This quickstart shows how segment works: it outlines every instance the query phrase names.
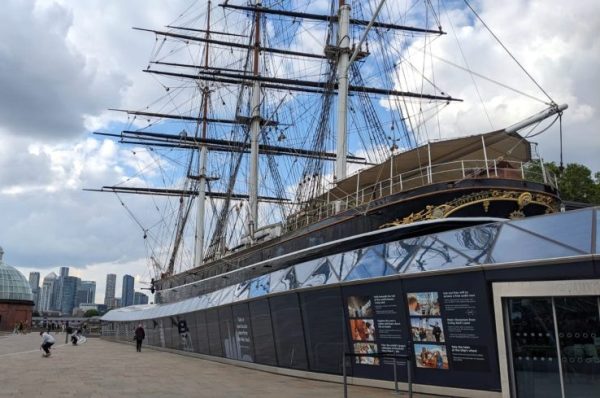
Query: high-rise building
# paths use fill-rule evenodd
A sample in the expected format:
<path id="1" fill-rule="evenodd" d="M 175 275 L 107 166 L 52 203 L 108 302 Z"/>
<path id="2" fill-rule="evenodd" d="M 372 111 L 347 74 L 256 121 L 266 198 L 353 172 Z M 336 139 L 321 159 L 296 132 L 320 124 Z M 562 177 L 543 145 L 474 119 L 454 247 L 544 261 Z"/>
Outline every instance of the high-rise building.
<path id="1" fill-rule="evenodd" d="M 134 292 L 134 305 L 143 304 L 148 304 L 148 296 L 140 292 Z"/>
<path id="2" fill-rule="evenodd" d="M 116 274 L 107 274 L 105 295 L 104 304 L 108 306 L 109 307 L 113 307 L 115 295 L 116 283 Z"/>
<path id="3" fill-rule="evenodd" d="M 29 283 L 32 291 L 34 302 L 34 311 L 39 311 L 40 307 L 39 305 L 40 297 L 40 288 L 39 284 L 40 280 L 40 273 L 38 272 L 30 272 L 29 277 Z"/>
<path id="4" fill-rule="evenodd" d="M 75 303 L 75 307 L 77 307 L 81 304 L 95 304 L 96 282 L 94 281 L 81 281 L 81 282 L 77 291 L 76 299 Z"/>
<path id="5" fill-rule="evenodd" d="M 41 294 L 39 307 L 41 311 L 50 311 L 55 309 L 56 303 L 56 297 L 55 290 L 57 286 L 57 276 L 53 271 L 44 277 L 42 285 L 42 290 Z"/>
<path id="6" fill-rule="evenodd" d="M 80 279 L 76 277 L 71 276 L 67 276 L 62 278 L 61 289 L 60 298 L 61 296 L 61 304 L 60 311 L 62 314 L 66 314 L 71 315 L 75 306 L 76 297 L 78 288 L 80 283 Z"/>
<path id="7" fill-rule="evenodd" d="M 69 267 L 60 267 L 59 276 L 59 277 L 63 278 L 69 276 Z"/>
<path id="8" fill-rule="evenodd" d="M 126 307 L 134 304 L 134 277 L 130 275 L 123 275 L 122 294 L 121 298 L 122 302 L 122 307 Z"/>

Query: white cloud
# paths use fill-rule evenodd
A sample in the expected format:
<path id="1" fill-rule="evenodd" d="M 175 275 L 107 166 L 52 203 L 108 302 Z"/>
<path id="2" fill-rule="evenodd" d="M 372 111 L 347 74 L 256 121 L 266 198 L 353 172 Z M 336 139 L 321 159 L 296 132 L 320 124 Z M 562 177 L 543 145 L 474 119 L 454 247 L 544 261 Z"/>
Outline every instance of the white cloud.
<path id="1" fill-rule="evenodd" d="M 83 188 L 122 183 L 140 185 L 148 183 L 139 173 L 150 179 L 161 177 L 161 171 L 174 166 L 166 162 L 159 167 L 154 157 L 141 148 L 117 146 L 113 141 L 90 138 L 90 130 L 115 131 L 126 118 L 106 111 L 110 107 L 141 109 L 166 92 L 153 77 L 142 72 L 156 42 L 152 34 L 130 30 L 132 26 L 159 28 L 169 23 L 193 3 L 200 15 L 206 2 L 150 0 L 6 0 L 0 16 L 0 210 L 2 221 L 0 244 L 5 248 L 7 264 L 41 270 L 43 276 L 52 268 L 63 265 L 76 267 L 84 278 L 97 280 L 99 297 L 103 294 L 106 272 L 139 274 L 147 281 L 146 249 L 142 231 L 129 217 L 114 195 L 83 192 Z M 597 155 L 600 142 L 596 128 L 600 125 L 599 98 L 600 42 L 594 37 L 600 26 L 600 12 L 594 0 L 581 0 L 574 3 L 540 0 L 500 2 L 484 0 L 479 3 L 482 16 L 525 66 L 558 102 L 569 102 L 570 108 L 565 115 L 565 161 L 581 162 L 600 172 L 600 159 Z M 471 26 L 472 21 L 463 10 L 450 10 L 464 52 L 472 69 L 529 93 L 540 94 L 498 47 L 480 25 Z M 469 76 L 446 64 L 438 63 L 435 70 L 436 82 L 444 91 L 469 101 L 449 107 L 440 115 L 443 135 L 486 131 L 490 129 Z M 539 110 L 539 104 L 475 78 L 496 127 L 508 125 Z M 161 199 L 126 197 L 125 201 L 147 227 L 172 216 L 156 211 Z M 439 55 L 456 63 L 463 64 L 449 25 L 442 21 L 449 34 L 434 44 Z M 558 137 L 555 127 L 540 137 L 543 156 L 557 160 Z M 315 38 L 323 37 L 324 31 L 301 31 L 296 41 L 301 49 L 314 52 Z M 329 3 L 321 0 L 315 8 L 307 9 L 304 0 L 299 10 L 326 12 Z M 307 67 L 308 63 L 293 65 L 282 63 L 279 67 L 294 71 Z M 166 238 L 152 229 L 149 239 Z M 419 52 L 413 47 L 414 62 L 418 65 Z M 191 109 L 191 104 L 179 104 L 182 108 Z M 435 138 L 436 126 L 429 129 Z"/>

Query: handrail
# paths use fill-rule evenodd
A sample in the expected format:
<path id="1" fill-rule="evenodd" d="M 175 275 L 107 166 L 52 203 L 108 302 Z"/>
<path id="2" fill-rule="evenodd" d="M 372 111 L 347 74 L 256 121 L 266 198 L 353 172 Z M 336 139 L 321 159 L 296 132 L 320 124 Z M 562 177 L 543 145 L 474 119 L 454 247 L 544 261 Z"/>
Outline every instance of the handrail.
<path id="1" fill-rule="evenodd" d="M 286 224 L 287 230 L 295 230 L 339 213 L 368 203 L 375 199 L 429 185 L 446 182 L 456 182 L 470 179 L 487 178 L 499 178 L 542 183 L 558 190 L 556 177 L 544 167 L 540 167 L 538 161 L 524 162 L 491 159 L 487 161 L 474 159 L 448 162 L 429 165 L 400 173 L 388 177 L 367 186 L 357 186 L 357 190 L 341 197 L 331 198 L 328 193 L 325 200 L 319 200 L 308 201 L 308 207 L 288 217 Z"/>
<path id="2" fill-rule="evenodd" d="M 405 360 L 407 364 L 407 376 L 408 394 L 409 398 L 412 398 L 412 375 L 410 345 L 408 354 L 390 354 L 384 353 L 362 354 L 344 352 L 343 357 L 343 380 L 344 398 L 348 398 L 347 379 L 347 373 L 346 369 L 347 365 L 346 357 L 366 357 L 383 358 L 381 359 L 389 358 L 393 359 L 394 381 L 394 394 L 401 394 L 398 386 L 397 363 L 397 359 Z"/>

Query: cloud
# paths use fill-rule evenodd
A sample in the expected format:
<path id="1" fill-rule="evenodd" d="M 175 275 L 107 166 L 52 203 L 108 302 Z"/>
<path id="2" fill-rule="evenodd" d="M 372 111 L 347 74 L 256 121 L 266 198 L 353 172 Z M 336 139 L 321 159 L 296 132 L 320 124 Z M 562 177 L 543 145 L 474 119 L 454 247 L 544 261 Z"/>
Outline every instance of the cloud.
<path id="1" fill-rule="evenodd" d="M 569 107 L 563 118 L 565 161 L 580 162 L 595 170 L 600 170 L 600 159 L 597 155 L 600 142 L 596 127 L 600 122 L 600 100 L 592 88 L 600 86 L 600 43 L 592 39 L 592 33 L 600 27 L 600 11 L 594 1 L 586 0 L 572 4 L 556 1 L 549 2 L 539 0 L 529 1 L 499 2 L 485 0 L 475 3 L 478 12 L 486 23 L 541 86 L 558 103 L 568 103 Z M 424 67 L 442 90 L 466 101 L 448 106 L 439 114 L 439 131 L 437 118 L 431 119 L 427 129 L 421 129 L 421 140 L 484 132 L 509 126 L 545 108 L 545 105 L 482 79 L 436 59 L 423 65 L 423 40 L 412 42 L 408 51 L 418 72 Z M 549 101 L 492 37 L 479 21 L 475 21 L 471 12 L 465 8 L 447 8 L 441 13 L 442 25 L 447 35 L 432 42 L 431 52 L 442 59 L 466 68 L 545 101 Z M 559 157 L 558 123 L 533 141 L 539 141 L 541 154 L 545 159 L 558 161 Z M 421 84 L 417 73 L 413 70 L 408 79 L 401 84 Z"/>

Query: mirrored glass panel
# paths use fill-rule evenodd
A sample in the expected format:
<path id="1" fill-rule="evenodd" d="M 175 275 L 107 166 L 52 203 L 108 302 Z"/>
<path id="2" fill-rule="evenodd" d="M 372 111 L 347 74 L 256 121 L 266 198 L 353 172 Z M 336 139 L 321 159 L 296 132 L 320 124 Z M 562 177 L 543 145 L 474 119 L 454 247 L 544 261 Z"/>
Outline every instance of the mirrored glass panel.
<path id="1" fill-rule="evenodd" d="M 258 297 L 264 295 L 268 294 L 270 287 L 270 276 L 269 274 L 253 279 L 250 283 L 250 298 Z"/>
<path id="2" fill-rule="evenodd" d="M 516 228 L 511 227 L 510 224 L 504 224 L 495 243 L 491 257 L 490 262 L 504 262 L 519 261 L 537 259 L 545 259 L 576 255 L 582 254 L 580 252 L 552 242 Z"/>
<path id="3" fill-rule="evenodd" d="M 419 243 L 422 238 L 415 238 L 413 239 L 407 239 L 400 241 L 392 242 L 385 244 L 385 252 L 384 256 L 387 263 L 398 272 L 401 272 L 408 264 L 416 252 L 420 248 Z"/>
<path id="4" fill-rule="evenodd" d="M 359 260 L 345 279 L 347 281 L 352 280 L 363 279 L 383 276 L 392 275 L 396 273 L 394 269 L 385 261 L 383 251 L 383 245 L 378 245 L 365 249 L 355 250 L 359 253 Z"/>
<path id="5" fill-rule="evenodd" d="M 448 268 L 453 268 L 465 266 L 472 262 L 471 260 L 455 251 L 446 244 L 439 241 L 433 237 L 430 237 L 421 243 L 421 247 L 414 257 L 413 257 L 409 266 L 404 272 L 406 273 L 427 271 Z"/>
<path id="6" fill-rule="evenodd" d="M 572 211 L 564 213 L 526 218 L 521 220 L 509 222 L 510 224 L 528 230 L 570 246 L 587 253 L 591 252 L 591 243 L 590 239 L 592 227 L 592 209 Z"/>
<path id="7" fill-rule="evenodd" d="M 489 253 L 499 229 L 499 224 L 492 224 L 490 225 L 485 225 L 444 232 L 436 235 L 437 239 L 472 260 L 467 264 L 481 264 L 486 262 Z"/>

